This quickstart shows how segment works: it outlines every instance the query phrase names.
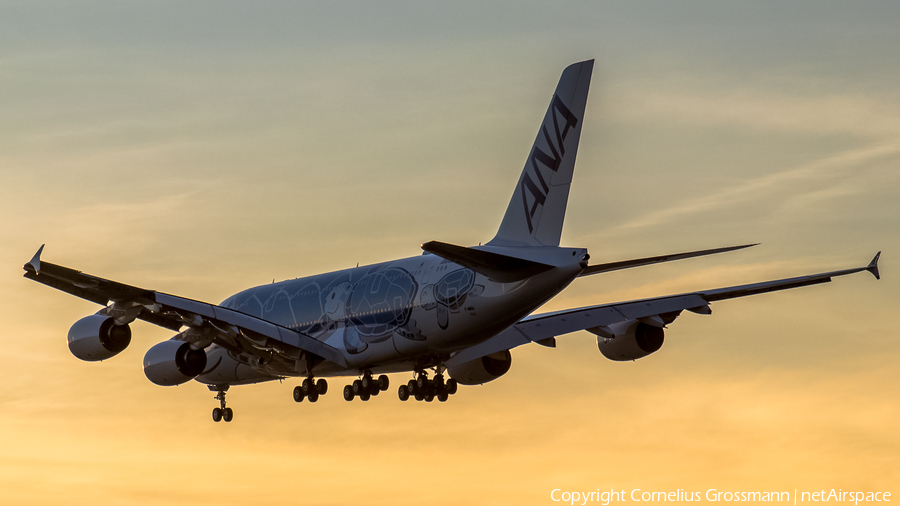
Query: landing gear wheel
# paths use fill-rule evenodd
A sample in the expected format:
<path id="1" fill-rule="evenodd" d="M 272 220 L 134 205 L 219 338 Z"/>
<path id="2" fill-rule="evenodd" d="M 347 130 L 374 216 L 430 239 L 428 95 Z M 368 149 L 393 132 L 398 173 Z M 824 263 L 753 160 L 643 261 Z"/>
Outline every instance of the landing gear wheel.
<path id="1" fill-rule="evenodd" d="M 307 378 L 303 380 L 301 388 L 303 395 L 305 396 L 309 394 L 311 390 L 311 382 L 309 378 Z"/>
<path id="2" fill-rule="evenodd" d="M 386 391 L 389 387 L 389 380 L 388 376 L 384 375 L 380 375 L 377 381 L 377 384 L 381 391 Z"/>
<path id="3" fill-rule="evenodd" d="M 327 392 L 328 385 L 325 379 L 320 379 L 315 382 L 316 391 L 318 395 L 325 395 Z"/>
<path id="4" fill-rule="evenodd" d="M 362 388 L 367 391 L 371 390 L 372 384 L 372 378 L 366 373 L 360 381 L 361 381 Z"/>
<path id="5" fill-rule="evenodd" d="M 362 401 L 368 401 L 370 398 L 370 393 L 367 391 L 363 391 L 359 396 Z"/>
<path id="6" fill-rule="evenodd" d="M 319 397 L 319 393 L 315 390 L 313 390 L 308 394 L 309 402 L 313 403 L 317 401 Z"/>
<path id="7" fill-rule="evenodd" d="M 346 385 L 343 390 L 343 396 L 346 401 L 352 401 L 354 397 L 354 394 L 353 389 L 350 385 Z"/>
<path id="8" fill-rule="evenodd" d="M 446 389 L 449 394 L 453 395 L 457 393 L 458 385 L 457 380 L 451 378 L 451 379 L 447 381 L 446 385 Z"/>
<path id="9" fill-rule="evenodd" d="M 233 412 L 230 408 L 226 408 L 226 393 L 230 385 L 225 385 L 209 386 L 211 391 L 214 387 L 217 392 L 215 399 L 220 402 L 220 407 L 213 409 L 212 415 L 214 422 L 218 422 L 224 419 L 227 423 L 233 418 Z"/>
<path id="10" fill-rule="evenodd" d="M 433 378 L 433 382 L 432 382 L 434 386 L 437 391 L 440 391 L 444 389 L 444 379 L 443 375 L 438 374 Z"/>
<path id="11" fill-rule="evenodd" d="M 440 402 L 445 402 L 448 400 L 449 396 L 448 392 L 444 391 L 441 391 L 437 396 L 437 397 Z"/>
<path id="12" fill-rule="evenodd" d="M 408 384 L 407 382 L 407 387 L 411 395 L 415 395 L 419 390 L 418 389 L 417 382 L 414 380 L 409 380 Z"/>
<path id="13" fill-rule="evenodd" d="M 434 394 L 431 392 L 429 392 L 424 398 L 425 401 L 428 402 L 432 402 L 434 399 Z"/>
<path id="14" fill-rule="evenodd" d="M 361 380 L 358 379 L 353 381 L 352 386 L 352 390 L 353 394 L 358 395 L 360 395 L 364 390 Z"/>
<path id="15" fill-rule="evenodd" d="M 300 386 L 296 386 L 293 390 L 293 398 L 295 402 L 302 402 L 305 396 Z"/>
<path id="16" fill-rule="evenodd" d="M 401 385 L 398 390 L 398 395 L 400 400 L 403 401 L 407 401 L 410 395 L 410 393 L 407 385 Z"/>

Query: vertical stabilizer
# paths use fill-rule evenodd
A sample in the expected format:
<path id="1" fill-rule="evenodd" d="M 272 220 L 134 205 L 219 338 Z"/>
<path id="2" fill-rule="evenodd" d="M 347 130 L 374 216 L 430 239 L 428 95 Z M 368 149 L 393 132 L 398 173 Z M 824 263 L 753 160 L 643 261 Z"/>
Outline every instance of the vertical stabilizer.
<path id="1" fill-rule="evenodd" d="M 488 244 L 510 246 L 558 246 L 560 239 L 574 167 L 594 60 L 571 64 L 563 72 L 496 236 Z"/>

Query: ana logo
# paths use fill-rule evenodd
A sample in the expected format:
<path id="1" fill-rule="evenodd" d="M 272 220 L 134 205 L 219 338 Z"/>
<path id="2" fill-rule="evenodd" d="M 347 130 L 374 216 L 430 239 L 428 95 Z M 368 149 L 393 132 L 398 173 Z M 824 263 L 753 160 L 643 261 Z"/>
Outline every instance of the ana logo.
<path id="1" fill-rule="evenodd" d="M 532 171 L 526 170 L 523 175 L 520 186 L 529 233 L 533 232 L 533 218 L 539 206 L 543 206 L 549 192 L 549 188 L 545 180 L 543 170 L 548 169 L 554 173 L 558 170 L 565 152 L 564 142 L 571 127 L 577 126 L 578 119 L 569 110 L 558 96 L 554 95 L 550 108 L 550 115 L 554 132 L 553 136 L 549 133 L 547 121 L 541 126 L 541 131 L 551 153 L 544 152 L 536 143 L 529 158 Z M 547 168 L 542 170 L 541 166 Z M 531 203 L 529 205 L 529 194 Z M 532 172 L 535 177 L 531 176 Z"/>

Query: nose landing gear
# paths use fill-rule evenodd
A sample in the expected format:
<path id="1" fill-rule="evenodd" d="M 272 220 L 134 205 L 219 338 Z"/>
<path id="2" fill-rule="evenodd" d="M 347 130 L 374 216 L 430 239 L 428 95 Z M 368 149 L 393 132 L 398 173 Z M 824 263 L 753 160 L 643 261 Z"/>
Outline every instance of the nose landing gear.
<path id="1" fill-rule="evenodd" d="M 225 421 L 226 423 L 232 421 L 233 417 L 233 409 L 226 407 L 225 395 L 230 385 L 215 386 L 217 393 L 215 399 L 220 401 L 220 407 L 212 409 L 212 417 L 214 422 Z M 210 387 L 211 391 L 214 387 Z"/>

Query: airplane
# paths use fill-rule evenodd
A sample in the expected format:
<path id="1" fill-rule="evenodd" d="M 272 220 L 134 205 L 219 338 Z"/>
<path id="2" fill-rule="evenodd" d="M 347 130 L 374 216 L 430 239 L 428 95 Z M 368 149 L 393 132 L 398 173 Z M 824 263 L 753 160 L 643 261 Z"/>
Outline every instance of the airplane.
<path id="1" fill-rule="evenodd" d="M 446 401 L 463 385 L 479 385 L 498 379 L 510 370 L 512 348 L 531 343 L 555 348 L 557 337 L 582 330 L 596 335 L 600 353 L 613 361 L 637 360 L 661 349 L 665 329 L 684 311 L 709 316 L 712 302 L 828 282 L 834 277 L 867 271 L 879 279 L 878 253 L 867 266 L 751 284 L 537 314 L 532 313 L 578 278 L 623 269 L 732 251 L 756 245 L 750 244 L 590 265 L 587 248 L 559 246 L 593 67 L 593 59 L 569 65 L 563 72 L 495 237 L 483 245 L 468 247 L 433 241 L 422 244 L 423 255 L 258 286 L 241 291 L 217 305 L 113 281 L 40 260 L 44 245 L 24 267 L 24 277 L 104 306 L 99 311 L 76 322 L 67 333 L 69 350 L 84 361 L 104 361 L 123 351 L 131 343 L 131 323 L 138 319 L 178 332 L 173 338 L 150 347 L 142 361 L 146 377 L 159 386 L 174 386 L 194 380 L 208 386 L 220 404 L 212 410 L 212 420 L 230 422 L 235 415 L 224 399 L 229 387 L 295 377 L 305 379 L 293 389 L 293 400 L 315 402 L 328 391 L 327 377 L 357 377 L 343 388 L 343 399 L 366 401 L 389 388 L 389 373 L 412 373 L 412 379 L 397 388 L 399 400 Z"/>

